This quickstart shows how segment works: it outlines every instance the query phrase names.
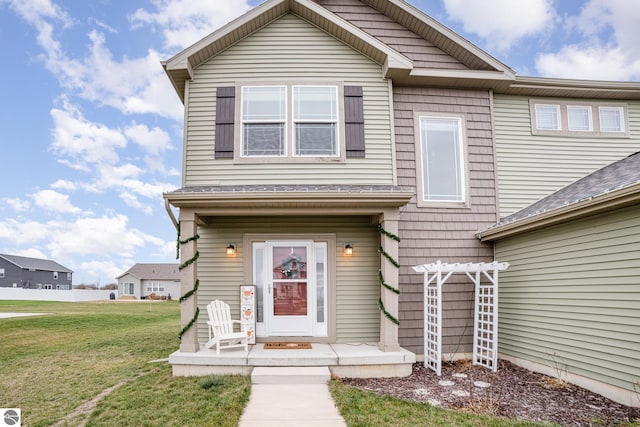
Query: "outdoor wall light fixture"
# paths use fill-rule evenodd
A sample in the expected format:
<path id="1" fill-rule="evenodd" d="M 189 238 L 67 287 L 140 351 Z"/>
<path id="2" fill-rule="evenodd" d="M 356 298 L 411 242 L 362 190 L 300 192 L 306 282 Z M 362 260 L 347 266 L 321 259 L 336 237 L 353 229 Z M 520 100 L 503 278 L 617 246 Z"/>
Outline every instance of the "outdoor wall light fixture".
<path id="1" fill-rule="evenodd" d="M 233 244 L 229 244 L 226 248 L 226 255 L 231 256 L 235 255 L 236 253 L 236 246 Z"/>
<path id="2" fill-rule="evenodd" d="M 346 244 L 345 244 L 343 253 L 345 256 L 349 256 L 353 255 L 353 248 L 352 244 L 348 243 Z"/>

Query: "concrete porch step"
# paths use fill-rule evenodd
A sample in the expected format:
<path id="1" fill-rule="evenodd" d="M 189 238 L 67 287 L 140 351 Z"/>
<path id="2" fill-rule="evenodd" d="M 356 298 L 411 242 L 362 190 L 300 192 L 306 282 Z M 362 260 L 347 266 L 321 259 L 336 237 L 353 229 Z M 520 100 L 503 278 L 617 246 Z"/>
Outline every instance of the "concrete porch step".
<path id="1" fill-rule="evenodd" d="M 255 367 L 252 372 L 251 376 L 252 380 L 252 384 L 326 384 L 330 379 L 331 374 L 327 366 L 321 367 Z"/>

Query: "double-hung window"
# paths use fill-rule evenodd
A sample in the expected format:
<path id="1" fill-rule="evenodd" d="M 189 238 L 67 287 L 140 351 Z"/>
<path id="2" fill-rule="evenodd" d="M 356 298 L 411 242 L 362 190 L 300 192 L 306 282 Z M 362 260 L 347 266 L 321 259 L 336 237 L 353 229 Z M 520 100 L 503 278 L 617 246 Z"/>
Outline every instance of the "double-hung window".
<path id="1" fill-rule="evenodd" d="M 464 145 L 463 116 L 444 116 L 418 115 L 420 143 L 419 145 L 420 173 L 418 178 L 419 198 L 418 204 L 434 202 L 466 203 L 466 168 L 464 156 Z"/>
<path id="2" fill-rule="evenodd" d="M 242 99 L 241 104 L 241 157 L 336 157 L 340 156 L 339 133 L 338 86 L 306 85 L 274 85 L 272 86 L 243 86 L 241 92 Z"/>
<path id="3" fill-rule="evenodd" d="M 293 115 L 295 147 L 294 156 L 314 156 L 331 157 L 337 155 L 338 134 L 337 88 L 332 86 L 293 86 Z"/>

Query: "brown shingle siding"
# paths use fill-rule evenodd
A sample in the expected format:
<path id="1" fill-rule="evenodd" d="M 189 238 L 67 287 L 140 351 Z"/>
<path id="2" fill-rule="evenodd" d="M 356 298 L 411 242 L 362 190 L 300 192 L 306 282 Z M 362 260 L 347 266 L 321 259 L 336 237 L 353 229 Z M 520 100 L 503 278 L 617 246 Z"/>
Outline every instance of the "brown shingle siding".
<path id="1" fill-rule="evenodd" d="M 465 123 L 468 179 L 469 185 L 469 206 L 458 208 L 419 208 L 414 199 L 402 210 L 400 226 L 400 255 L 402 266 L 400 273 L 400 310 L 401 322 L 399 334 L 401 346 L 419 354 L 423 353 L 423 275 L 412 272 L 411 266 L 441 260 L 445 262 L 487 262 L 493 260 L 493 248 L 479 242 L 475 236 L 476 232 L 496 222 L 497 218 L 497 204 L 490 103 L 490 95 L 487 91 L 432 88 L 394 88 L 394 98 L 397 168 L 398 184 L 416 189 L 416 168 L 417 164 L 414 131 L 414 112 L 456 113 L 465 115 Z M 458 352 L 470 352 L 473 328 L 473 318 L 469 318 L 473 309 L 473 286 L 465 275 L 453 275 L 444 286 L 443 305 L 443 353 Z"/>
<path id="2" fill-rule="evenodd" d="M 459 61 L 443 51 L 432 42 L 425 39 L 410 30 L 406 26 L 394 21 L 394 17 L 388 17 L 367 5 L 357 0 L 315 0 L 322 6 L 396 50 L 412 60 L 416 68 L 461 69 L 468 68 Z"/>

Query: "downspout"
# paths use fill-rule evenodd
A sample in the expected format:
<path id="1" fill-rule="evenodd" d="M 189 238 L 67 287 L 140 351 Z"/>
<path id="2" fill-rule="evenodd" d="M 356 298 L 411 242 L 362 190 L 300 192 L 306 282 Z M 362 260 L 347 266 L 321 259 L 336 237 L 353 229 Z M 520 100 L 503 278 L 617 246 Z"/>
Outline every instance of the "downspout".
<path id="1" fill-rule="evenodd" d="M 165 198 L 165 208 L 170 218 L 176 229 L 177 230 L 179 231 L 179 223 L 176 218 L 172 210 L 171 209 L 169 200 L 166 200 Z"/>

